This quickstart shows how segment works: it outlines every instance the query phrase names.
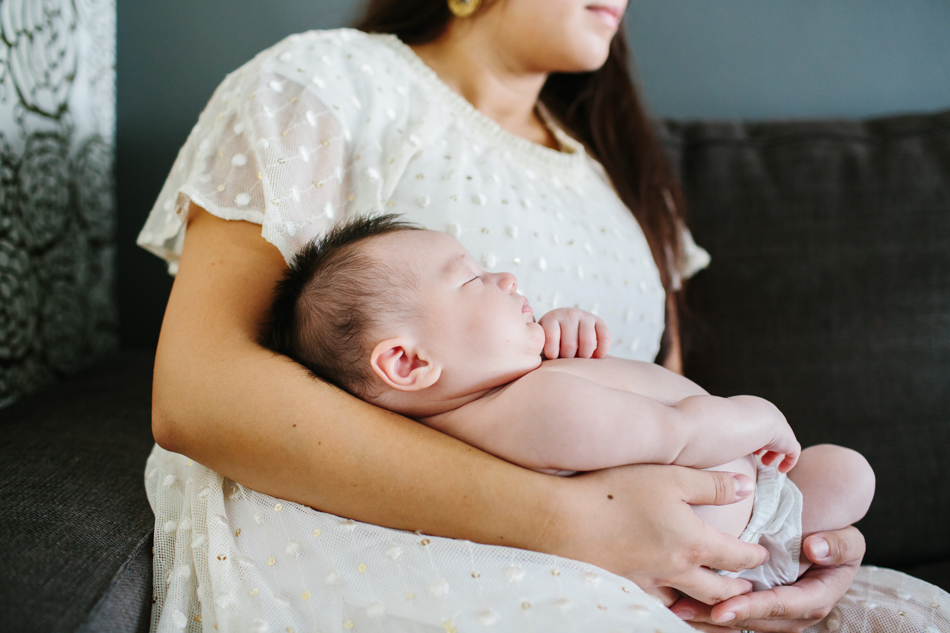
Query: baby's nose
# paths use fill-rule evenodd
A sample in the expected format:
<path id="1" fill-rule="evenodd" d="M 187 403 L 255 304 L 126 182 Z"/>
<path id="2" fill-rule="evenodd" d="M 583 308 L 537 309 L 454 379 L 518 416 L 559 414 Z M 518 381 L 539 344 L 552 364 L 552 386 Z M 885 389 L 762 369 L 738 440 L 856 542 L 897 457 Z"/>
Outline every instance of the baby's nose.
<path id="1" fill-rule="evenodd" d="M 507 292 L 512 293 L 517 292 L 517 279 L 512 273 L 508 272 L 500 273 L 499 286 Z"/>

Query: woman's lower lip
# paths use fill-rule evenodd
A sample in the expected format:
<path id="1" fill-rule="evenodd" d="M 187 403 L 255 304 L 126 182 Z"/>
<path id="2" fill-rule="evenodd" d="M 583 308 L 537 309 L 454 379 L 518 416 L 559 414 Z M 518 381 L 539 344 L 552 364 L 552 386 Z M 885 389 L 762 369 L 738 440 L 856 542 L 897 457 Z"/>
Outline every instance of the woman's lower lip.
<path id="1" fill-rule="evenodd" d="M 593 13 L 606 25 L 615 29 L 619 26 L 620 18 L 616 13 L 607 9 L 600 7 L 587 7 L 587 10 Z"/>

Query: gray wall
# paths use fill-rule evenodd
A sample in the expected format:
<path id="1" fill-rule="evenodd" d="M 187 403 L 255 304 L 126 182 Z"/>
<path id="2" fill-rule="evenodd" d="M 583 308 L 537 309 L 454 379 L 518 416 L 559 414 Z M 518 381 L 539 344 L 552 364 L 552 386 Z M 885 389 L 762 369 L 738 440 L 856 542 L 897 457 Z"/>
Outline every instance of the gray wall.
<path id="1" fill-rule="evenodd" d="M 262 50 L 292 33 L 317 28 L 334 28 L 350 24 L 356 15 L 356 3 L 344 0 L 118 0 L 117 85 L 117 157 L 119 268 L 117 277 L 120 313 L 120 339 L 124 348 L 155 346 L 171 282 L 160 259 L 135 246 L 134 241 L 180 148 L 209 98 L 223 77 Z"/>
<path id="2" fill-rule="evenodd" d="M 631 0 L 626 17 L 647 101 L 656 115 L 676 118 L 725 118 L 858 117 L 950 108 L 950 0 Z"/>
<path id="3" fill-rule="evenodd" d="M 880 114 L 950 108 L 950 0 L 631 0 L 627 20 L 647 101 L 656 116 L 687 118 L 861 117 Z M 287 34 L 315 28 L 333 28 L 350 23 L 363 2 L 338 0 L 118 0 L 118 119 L 119 291 L 122 344 L 127 347 L 154 347 L 170 282 L 160 261 L 134 246 L 134 240 L 178 151 L 206 101 L 225 74 Z"/>

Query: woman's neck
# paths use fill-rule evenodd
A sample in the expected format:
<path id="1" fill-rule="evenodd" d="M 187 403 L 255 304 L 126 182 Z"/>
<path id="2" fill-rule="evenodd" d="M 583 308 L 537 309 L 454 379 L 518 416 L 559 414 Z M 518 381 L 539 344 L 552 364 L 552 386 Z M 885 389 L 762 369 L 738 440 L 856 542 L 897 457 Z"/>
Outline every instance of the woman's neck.
<path id="1" fill-rule="evenodd" d="M 440 38 L 429 43 L 410 46 L 413 50 L 448 86 L 461 95 L 479 111 L 493 120 L 506 131 L 547 147 L 558 148 L 558 143 L 536 112 L 539 94 L 548 76 L 547 72 L 529 70 L 519 66 L 518 61 L 506 55 L 487 35 L 491 29 L 473 28 L 466 23 L 454 22 Z"/>

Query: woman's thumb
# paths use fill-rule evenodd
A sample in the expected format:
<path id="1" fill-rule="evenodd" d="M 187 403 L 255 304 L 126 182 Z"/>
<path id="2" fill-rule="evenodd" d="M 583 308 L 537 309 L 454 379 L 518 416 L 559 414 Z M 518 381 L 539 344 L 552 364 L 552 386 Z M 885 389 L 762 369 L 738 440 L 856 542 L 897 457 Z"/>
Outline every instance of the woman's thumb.
<path id="1" fill-rule="evenodd" d="M 755 489 L 755 482 L 749 477 L 741 474 L 718 471 L 692 471 L 697 476 L 690 476 L 686 486 L 684 501 L 692 505 L 726 505 L 737 502 L 748 497 Z"/>

